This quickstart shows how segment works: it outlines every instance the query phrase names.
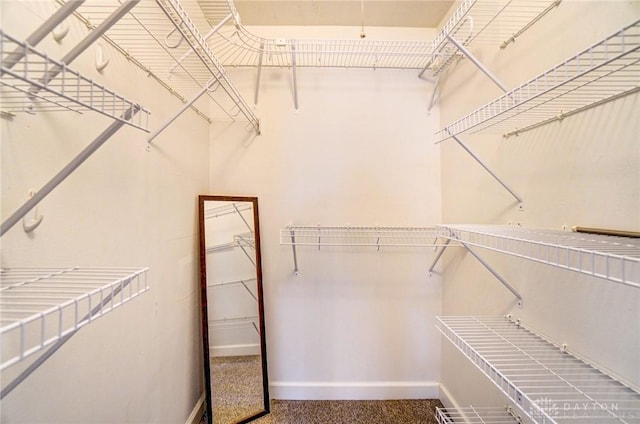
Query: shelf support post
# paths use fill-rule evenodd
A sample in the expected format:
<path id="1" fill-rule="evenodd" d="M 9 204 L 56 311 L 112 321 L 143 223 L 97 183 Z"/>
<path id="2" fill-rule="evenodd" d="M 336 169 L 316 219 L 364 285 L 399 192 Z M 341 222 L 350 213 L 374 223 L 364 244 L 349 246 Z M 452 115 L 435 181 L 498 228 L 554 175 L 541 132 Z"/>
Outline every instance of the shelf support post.
<path id="1" fill-rule="evenodd" d="M 483 161 L 464 144 L 457 136 L 450 133 L 451 137 L 470 155 L 502 186 L 520 203 L 520 209 L 523 210 L 523 198 L 516 193 L 492 171 L 484 161 Z"/>
<path id="2" fill-rule="evenodd" d="M 297 88 L 296 67 L 296 59 L 295 44 L 291 44 L 292 64 L 293 83 L 294 99 L 294 106 L 297 111 L 298 108 L 298 99 Z"/>
<path id="3" fill-rule="evenodd" d="M 128 110 L 123 113 L 120 120 L 116 120 L 93 141 L 74 158 L 57 174 L 30 198 L 15 212 L 0 225 L 0 236 L 4 235 L 4 233 L 12 227 L 56 187 L 73 172 L 100 147 L 128 121 L 140 108 L 136 105 L 130 106 Z"/>
<path id="4" fill-rule="evenodd" d="M 235 211 L 248 229 L 249 231 L 253 232 L 253 230 L 250 225 L 241 213 L 241 212 L 237 206 L 236 203 L 232 203 L 232 205 Z"/>
<path id="5" fill-rule="evenodd" d="M 261 80 L 261 74 L 263 62 L 264 48 L 264 43 L 260 43 L 260 49 L 258 65 L 256 81 L 256 86 L 254 100 L 254 104 L 258 105 L 259 89 L 259 88 Z"/>
<path id="6" fill-rule="evenodd" d="M 428 270 L 429 274 L 428 273 L 429 277 L 431 277 L 435 266 L 440 259 L 444 252 L 447 248 L 451 240 L 450 238 L 447 238 L 444 245 L 438 252 L 431 264 Z"/>
<path id="7" fill-rule="evenodd" d="M 499 87 L 506 93 L 508 92 L 508 89 L 499 81 L 497 77 L 492 74 L 478 59 L 474 57 L 468 49 L 467 49 L 453 37 L 447 33 L 446 38 L 457 48 L 475 65 L 488 77 Z"/>
<path id="8" fill-rule="evenodd" d="M 172 123 L 183 113 L 189 108 L 204 94 L 210 89 L 210 87 L 218 81 L 214 76 L 209 81 L 193 98 L 188 101 L 169 119 L 159 128 L 151 135 L 147 139 L 147 143 L 149 144 L 163 131 Z"/>
<path id="9" fill-rule="evenodd" d="M 292 249 L 294 265 L 294 272 L 297 276 L 299 272 L 297 259 L 296 248 L 295 234 L 295 230 L 291 229 L 290 228 L 290 233 Z"/>
<path id="10" fill-rule="evenodd" d="M 523 301 L 522 297 L 516 289 L 512 286 L 496 271 L 480 256 L 467 244 L 456 238 L 467 250 L 467 251 L 479 261 L 495 278 L 499 280 L 501 284 L 515 296 L 518 302 L 518 305 L 521 309 L 523 306 Z"/>
<path id="11" fill-rule="evenodd" d="M 44 37 L 52 31 L 63 21 L 77 9 L 86 0 L 69 0 L 36 29 L 25 41 L 25 43 L 32 47 L 36 46 Z M 12 53 L 7 56 L 7 58 L 3 60 L 3 67 L 10 69 L 22 59 L 25 55 L 25 50 L 19 47 Z"/>

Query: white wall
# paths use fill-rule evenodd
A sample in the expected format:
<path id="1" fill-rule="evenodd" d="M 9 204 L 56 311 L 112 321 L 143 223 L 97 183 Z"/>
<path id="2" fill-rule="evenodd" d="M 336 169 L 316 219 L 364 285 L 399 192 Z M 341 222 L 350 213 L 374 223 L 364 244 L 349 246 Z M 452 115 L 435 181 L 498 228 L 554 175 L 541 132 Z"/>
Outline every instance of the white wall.
<path id="1" fill-rule="evenodd" d="M 440 174 L 438 149 L 429 142 L 438 122 L 437 111 L 427 114 L 432 85 L 418 78 L 416 71 L 334 69 L 298 69 L 299 110 L 294 110 L 291 69 L 263 69 L 257 113 L 261 119 L 262 135 L 255 137 L 245 132 L 243 123 L 211 132 L 210 194 L 258 195 L 262 242 L 267 340 L 271 397 L 292 399 L 438 397 L 440 338 L 434 327 L 434 316 L 440 312 L 440 278 L 427 279 L 427 267 L 433 251 L 416 249 L 377 252 L 364 249 L 298 249 L 300 275 L 295 276 L 291 247 L 279 245 L 279 231 L 289 224 L 412 226 L 431 225 L 440 221 Z M 358 37 L 359 28 L 275 28 L 271 34 L 263 27 L 261 33 L 268 36 L 311 37 Z M 233 70 L 231 76 L 248 99 L 253 99 L 256 70 Z M 411 37 L 428 40 L 433 33 L 414 31 L 405 33 L 379 29 L 388 38 Z M 368 37 L 379 36 L 373 30 Z"/>
<path id="2" fill-rule="evenodd" d="M 197 242 L 197 194 L 207 191 L 208 122 L 189 110 L 156 140 L 150 151 L 146 150 L 146 133 L 132 128 L 123 128 L 45 199 L 38 206 L 45 219 L 35 233 L 25 234 L 19 223 L 2 237 L 1 267 L 34 266 L 66 267 L 83 266 L 149 267 L 148 280 L 151 290 L 84 328 L 2 401 L 0 420 L 4 423 L 116 423 L 180 423 L 185 421 L 202 392 L 202 369 L 199 312 Z M 27 190 L 39 188 L 112 122 L 90 111 L 81 115 L 65 112 L 34 114 L 18 114 L 12 119 L 0 119 L 2 134 L 2 212 L 3 220 L 26 200 Z M 71 66 L 131 99 L 137 101 L 152 111 L 151 130 L 155 129 L 178 109 L 181 103 L 112 49 L 106 48 L 112 61 L 101 76 L 92 66 L 94 51 L 92 47 Z M 24 2 L 2 1 L 2 29 L 18 38 L 25 38 L 50 12 L 51 2 Z M 73 46 L 87 29 L 76 23 L 60 47 L 49 36 L 37 47 L 58 58 Z M 3 371 L 2 380 L 6 385 L 24 364 Z"/>
<path id="3" fill-rule="evenodd" d="M 633 95 L 508 139 L 490 132 L 459 137 L 524 199 L 524 211 L 518 211 L 517 202 L 451 139 L 442 144 L 443 222 L 450 223 L 518 224 L 559 229 L 576 225 L 610 228 L 640 229 L 640 126 L 638 118 L 640 99 Z M 450 251 L 445 256 L 442 311 L 446 315 L 502 315 L 509 312 L 560 344 L 567 343 L 570 350 L 581 354 L 636 387 L 640 387 L 640 291 L 626 286 L 483 251 L 479 253 L 523 295 L 524 309 L 515 308 L 513 296 L 472 257 L 461 251 Z M 472 52 L 510 88 L 521 83 L 630 23 L 640 16 L 640 2 L 608 2 L 563 1 L 559 8 L 549 14 L 504 51 L 496 47 L 473 47 Z M 468 61 L 463 61 L 448 74 L 441 97 L 441 123 L 447 124 L 498 96 L 501 91 Z M 448 343 L 443 343 L 442 382 L 447 400 L 462 405 L 503 405 L 505 400 L 482 375 Z"/>

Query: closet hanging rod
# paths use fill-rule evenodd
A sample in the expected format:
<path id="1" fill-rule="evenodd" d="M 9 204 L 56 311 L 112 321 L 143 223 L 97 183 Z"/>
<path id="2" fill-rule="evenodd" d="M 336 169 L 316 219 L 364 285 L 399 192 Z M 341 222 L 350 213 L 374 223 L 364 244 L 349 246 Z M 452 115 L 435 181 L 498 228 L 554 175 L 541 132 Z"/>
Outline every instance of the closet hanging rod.
<path id="1" fill-rule="evenodd" d="M 470 130 L 479 131 L 495 126 L 499 128 L 507 127 L 509 131 L 516 131 L 520 127 L 527 127 L 562 114 L 586 107 L 592 104 L 617 98 L 620 94 L 637 88 L 640 84 L 640 19 L 636 21 L 541 74 L 436 132 L 436 143 L 442 142 L 453 135 L 457 135 Z"/>
<path id="2" fill-rule="evenodd" d="M 180 3 L 176 0 L 155 0 L 158 5 L 180 33 L 184 39 L 189 45 L 195 54 L 217 80 L 229 99 L 234 105 L 231 109 L 237 109 L 251 124 L 256 134 L 260 134 L 259 120 L 252 110 L 248 105 L 236 87 L 227 75 L 225 70 L 215 56 L 204 37 L 200 33 L 196 26 Z"/>
<path id="3" fill-rule="evenodd" d="M 437 239 L 443 235 L 442 229 L 435 227 L 381 227 L 335 226 L 308 226 L 290 225 L 280 231 L 280 245 L 327 247 L 332 246 L 349 246 L 356 247 L 361 246 L 378 247 L 427 247 L 432 248 L 444 245 L 444 242 L 438 244 Z"/>

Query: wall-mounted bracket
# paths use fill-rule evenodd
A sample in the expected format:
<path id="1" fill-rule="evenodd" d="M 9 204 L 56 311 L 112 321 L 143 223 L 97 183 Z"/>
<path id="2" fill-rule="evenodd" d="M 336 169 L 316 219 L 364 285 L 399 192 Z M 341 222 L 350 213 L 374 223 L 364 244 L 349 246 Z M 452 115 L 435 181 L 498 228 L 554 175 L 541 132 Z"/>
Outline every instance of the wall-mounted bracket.
<path id="1" fill-rule="evenodd" d="M 523 308 L 523 301 L 522 297 L 516 289 L 512 286 L 495 270 L 480 256 L 468 245 L 462 241 L 458 240 L 462 246 L 464 246 L 470 254 L 476 258 L 493 276 L 515 296 L 517 300 L 517 304 L 519 308 Z"/>
<path id="2" fill-rule="evenodd" d="M 292 64 L 293 86 L 294 102 L 294 106 L 297 111 L 298 108 L 298 95 L 297 88 L 296 55 L 296 49 L 295 44 L 292 44 L 291 47 Z"/>
<path id="3" fill-rule="evenodd" d="M 493 73 L 489 70 L 476 58 L 471 53 L 468 49 L 467 49 L 451 35 L 447 34 L 446 36 L 449 41 L 459 50 L 466 57 L 499 87 L 506 93 L 508 90 L 498 79 Z"/>
<path id="4" fill-rule="evenodd" d="M 295 275 L 299 275 L 299 271 L 297 259 L 296 246 L 295 231 L 294 229 L 290 229 L 290 234 L 292 250 L 293 255 L 294 269 L 294 273 Z"/>
<path id="5" fill-rule="evenodd" d="M 502 186 L 519 202 L 519 210 L 524 210 L 523 198 L 516 193 L 499 177 L 489 168 L 487 164 L 483 161 L 473 152 L 455 135 L 451 134 L 451 137 L 470 155 Z"/>
<path id="6" fill-rule="evenodd" d="M 444 252 L 447 248 L 451 240 L 451 239 L 447 238 L 444 245 L 442 246 L 434 258 L 428 270 L 429 271 L 428 276 L 430 279 L 432 276 L 434 267 L 440 259 Z"/>
<path id="7" fill-rule="evenodd" d="M 123 113 L 120 120 L 115 121 L 74 158 L 57 174 L 38 191 L 31 197 L 17 210 L 0 225 L 0 237 L 12 227 L 32 209 L 57 186 L 72 173 L 101 146 L 114 134 L 141 108 L 138 106 L 131 106 L 128 110 Z"/>

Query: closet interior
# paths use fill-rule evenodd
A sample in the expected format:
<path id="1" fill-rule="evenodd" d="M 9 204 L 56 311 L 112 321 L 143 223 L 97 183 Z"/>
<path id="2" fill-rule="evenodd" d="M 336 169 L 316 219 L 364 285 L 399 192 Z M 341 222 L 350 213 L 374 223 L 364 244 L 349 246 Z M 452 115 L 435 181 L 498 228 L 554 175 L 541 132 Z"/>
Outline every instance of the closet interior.
<path id="1" fill-rule="evenodd" d="M 82 329 L 108 313 L 127 310 L 118 324 L 128 326 L 127 317 L 145 321 L 129 307 L 143 301 L 145 313 L 155 316 L 185 300 L 195 303 L 195 247 L 185 244 L 163 259 L 139 252 L 145 243 L 195 241 L 195 200 L 174 213 L 190 223 L 160 231 L 144 221 L 154 211 L 175 208 L 162 194 L 152 211 L 130 213 L 148 197 L 131 198 L 114 217 L 112 195 L 96 216 L 123 219 L 121 235 L 111 235 L 88 217 L 79 226 L 104 237 L 86 252 L 96 257 L 96 266 L 69 266 L 70 255 L 56 252 L 55 243 L 74 245 L 72 224 L 59 233 L 35 250 L 43 263 L 29 253 L 29 246 L 47 237 L 48 205 L 38 206 L 72 179 L 74 189 L 83 186 L 76 172 L 114 138 L 118 147 L 105 160 L 135 149 L 116 172 L 143 159 L 142 173 L 158 168 L 159 176 L 134 177 L 135 192 L 161 193 L 163 183 L 184 196 L 216 190 L 233 190 L 235 186 L 217 182 L 208 162 L 215 154 L 210 127 L 222 125 L 221 135 L 237 124 L 249 150 L 271 131 L 278 132 L 273 112 L 260 108 L 273 95 L 275 82 L 285 81 L 294 120 L 306 111 L 305 90 L 318 88 L 302 77 L 307 70 L 409 72 L 426 87 L 423 111 L 438 123 L 432 137 L 442 167 L 440 211 L 430 216 L 441 221 L 412 225 L 371 225 L 358 216 L 355 225 L 307 224 L 323 214 L 283 206 L 271 213 L 268 184 L 286 184 L 265 171 L 259 192 L 264 219 L 262 243 L 265 265 L 266 313 L 292 298 L 268 299 L 290 289 L 297 296 L 327 294 L 317 286 L 292 288 L 322 281 L 323 254 L 354 256 L 360 267 L 379 256 L 423 254 L 422 284 L 438 286 L 444 299 L 430 313 L 441 336 L 428 347 L 446 366 L 436 374 L 446 380 L 448 389 L 437 392 L 446 407 L 435 412 L 438 423 L 640 423 L 639 291 L 640 287 L 640 209 L 623 213 L 622 229 L 576 228 L 580 217 L 575 213 L 562 227 L 557 225 L 564 204 L 551 214 L 535 203 L 543 194 L 524 186 L 517 164 L 505 157 L 517 142 L 557 136 L 566 121 L 607 111 L 602 120 L 616 120 L 606 109 L 623 103 L 633 119 L 612 124 L 637 128 L 640 79 L 640 2 L 610 2 L 599 9 L 626 7 L 636 15 L 612 19 L 617 27 L 592 42 L 580 42 L 580 35 L 558 30 L 559 45 L 571 36 L 571 46 L 581 46 L 545 69 L 517 70 L 506 85 L 497 74 L 508 74 L 511 60 L 531 60 L 522 47 L 543 49 L 529 37 L 538 34 L 548 44 L 548 27 L 565 8 L 593 7 L 566 0 L 462 0 L 454 4 L 430 40 L 386 40 L 374 35 L 347 39 L 269 37 L 262 27 L 245 26 L 233 0 L 63 0 L 4 5 L 0 33 L 0 104 L 3 132 L 2 270 L 0 291 L 2 398 L 7 400 L 6 419 L 21 422 L 12 392 L 23 385 Z M 630 302 L 616 311 L 615 305 L 597 314 L 622 314 L 630 339 L 604 356 L 606 365 L 559 339 L 565 333 L 544 327 L 562 314 L 556 304 L 546 320 L 539 300 L 554 294 L 531 296 L 537 273 L 555 279 L 567 278 L 569 287 L 587 286 L 593 293 L 572 298 L 563 287 L 562 302 L 576 302 L 602 290 L 599 303 L 624 297 Z M 48 177 L 31 169 L 48 159 L 35 153 L 26 171 L 15 170 L 25 165 L 13 144 L 32 134 L 31 124 L 46 127 L 64 111 L 66 128 L 100 128 L 76 143 L 81 150 L 51 161 L 57 168 Z M 282 370 L 287 345 L 280 321 L 291 317 L 276 310 L 267 325 L 275 397 L 300 383 Z M 623 144 L 632 166 L 619 172 L 626 182 L 623 205 L 640 205 L 639 136 Z M 173 162 L 164 151 L 169 141 L 180 143 L 185 126 L 208 139 Z M 491 219 L 489 209 L 473 220 L 477 189 L 508 206 Z M 476 265 L 490 284 L 500 283 L 487 291 L 488 301 L 475 288 L 467 295 L 460 276 L 474 275 Z M 462 387 L 454 369 L 462 358 L 479 373 L 475 390 Z M 201 390 L 195 386 L 170 415 L 184 420 Z M 464 181 L 465 168 L 451 169 L 461 156 L 481 172 L 482 183 Z M 454 95 L 456 82 L 467 90 L 481 78 L 483 84 L 468 105 Z M 173 262 L 180 262 L 189 289 L 169 288 Z M 122 251 L 135 227 L 143 234 L 130 259 Z M 41 188 L 25 190 L 17 178 L 35 171 Z M 152 422 L 164 414 L 158 411 L 124 418 L 116 413 L 108 417 Z M 484 405 L 466 402 L 490 383 L 494 386 Z M 20 29 L 9 20 L 16 9 L 33 15 Z M 176 335 L 179 325 L 198 326 L 197 308 L 186 322 L 167 324 Z M 126 86 L 127 72 L 135 73 L 142 83 L 135 89 Z M 180 382 L 198 383 L 200 370 L 189 370 Z M 188 358 L 171 356 L 192 368 L 199 368 L 195 353 Z M 532 158 L 555 153 L 543 139 L 545 153 L 530 146 Z M 603 165 L 603 176 L 616 184 L 619 174 Z M 567 306 L 576 321 L 589 306 Z M 618 350 L 629 350 L 621 368 L 615 369 Z M 126 139 L 144 141 L 142 149 L 121 143 Z M 196 351 L 195 331 L 189 330 L 187 343 Z M 144 299 L 155 290 L 173 298 Z M 478 315 L 447 314 L 465 309 L 482 312 Z M 592 180 L 600 170 L 593 166 L 591 175 L 572 176 Z M 309 377 L 311 391 L 325 382 Z M 119 252 L 113 266 L 105 265 L 113 251 Z M 602 140 L 608 149 L 616 149 L 616 140 Z M 589 340 L 589 331 L 581 328 L 577 337 Z M 56 128 L 49 137 L 68 137 Z M 231 182 L 237 178 L 232 169 L 225 169 Z M 238 178 L 242 190 L 255 190 Z M 274 159 L 274 166 L 296 166 Z M 286 274 L 287 285 L 273 281 Z M 150 367 L 159 373 L 160 357 Z M 602 222 L 615 222 L 613 211 Z M 171 175 L 180 175 L 180 182 L 170 183 Z M 150 261 L 134 268 L 130 262 Z M 67 200 L 52 202 L 62 208 Z"/>

